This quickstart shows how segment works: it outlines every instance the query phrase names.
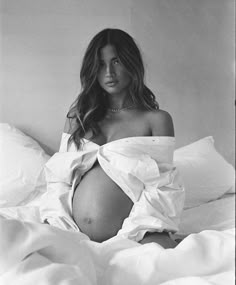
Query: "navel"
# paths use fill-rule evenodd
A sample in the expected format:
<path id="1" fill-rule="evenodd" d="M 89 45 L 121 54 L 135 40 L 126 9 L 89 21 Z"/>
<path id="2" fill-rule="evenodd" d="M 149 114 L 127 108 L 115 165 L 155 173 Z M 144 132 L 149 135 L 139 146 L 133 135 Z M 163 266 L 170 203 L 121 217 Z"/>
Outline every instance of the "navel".
<path id="1" fill-rule="evenodd" d="M 92 219 L 88 217 L 87 217 L 83 218 L 84 225 L 85 224 L 91 224 L 92 223 Z"/>

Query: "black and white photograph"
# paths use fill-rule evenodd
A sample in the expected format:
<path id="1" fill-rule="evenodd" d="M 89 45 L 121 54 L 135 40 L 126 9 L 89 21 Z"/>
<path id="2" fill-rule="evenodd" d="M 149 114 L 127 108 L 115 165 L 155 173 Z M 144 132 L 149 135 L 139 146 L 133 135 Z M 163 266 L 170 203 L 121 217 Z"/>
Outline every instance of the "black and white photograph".
<path id="1" fill-rule="evenodd" d="M 211 285 L 235 285 L 235 0 L 0 0 L 0 285 Z"/>

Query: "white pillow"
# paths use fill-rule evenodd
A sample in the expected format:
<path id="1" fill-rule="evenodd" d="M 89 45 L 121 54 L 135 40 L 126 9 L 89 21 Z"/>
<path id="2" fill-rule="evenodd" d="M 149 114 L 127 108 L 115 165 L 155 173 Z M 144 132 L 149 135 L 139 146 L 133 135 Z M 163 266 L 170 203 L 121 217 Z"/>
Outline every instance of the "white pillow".
<path id="1" fill-rule="evenodd" d="M 183 210 L 180 221 L 178 234 L 183 235 L 187 235 L 193 233 L 198 233 L 204 230 L 214 230 L 221 231 L 235 228 L 235 194 L 225 194 L 220 198 L 216 200 L 205 203 L 199 206 Z"/>
<path id="2" fill-rule="evenodd" d="M 227 193 L 235 192 L 234 182 L 235 182 L 235 168 L 225 160 L 216 150 L 214 146 L 214 140 L 212 136 L 209 136 L 188 145 L 175 150 L 174 155 L 174 162 L 179 171 L 182 176 L 186 192 L 185 209 L 195 207 L 210 201 L 215 200 Z"/>
<path id="3" fill-rule="evenodd" d="M 39 145 L 37 142 L 16 128 L 8 124 L 0 123 L 0 207 L 10 207 L 19 205 L 30 196 L 40 182 L 38 179 L 41 175 L 42 170 L 49 157 Z"/>

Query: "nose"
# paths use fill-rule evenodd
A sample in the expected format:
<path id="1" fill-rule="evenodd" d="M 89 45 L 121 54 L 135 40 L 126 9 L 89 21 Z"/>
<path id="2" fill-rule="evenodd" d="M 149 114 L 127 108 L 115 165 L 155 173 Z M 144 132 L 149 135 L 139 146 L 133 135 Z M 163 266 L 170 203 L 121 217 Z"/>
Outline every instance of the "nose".
<path id="1" fill-rule="evenodd" d="M 115 75 L 114 74 L 114 69 L 112 65 L 113 64 L 108 64 L 106 67 L 106 75 L 107 77 Z"/>

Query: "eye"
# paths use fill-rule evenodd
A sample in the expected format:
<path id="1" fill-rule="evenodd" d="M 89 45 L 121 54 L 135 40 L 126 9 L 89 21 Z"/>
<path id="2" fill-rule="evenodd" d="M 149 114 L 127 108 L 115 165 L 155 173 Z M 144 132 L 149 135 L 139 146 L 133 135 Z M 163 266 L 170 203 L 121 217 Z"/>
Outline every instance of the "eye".
<path id="1" fill-rule="evenodd" d="M 114 65 L 116 65 L 120 63 L 119 59 L 114 59 L 113 62 Z"/>

